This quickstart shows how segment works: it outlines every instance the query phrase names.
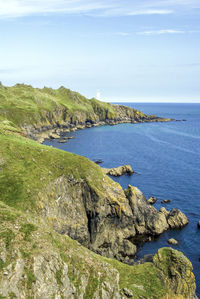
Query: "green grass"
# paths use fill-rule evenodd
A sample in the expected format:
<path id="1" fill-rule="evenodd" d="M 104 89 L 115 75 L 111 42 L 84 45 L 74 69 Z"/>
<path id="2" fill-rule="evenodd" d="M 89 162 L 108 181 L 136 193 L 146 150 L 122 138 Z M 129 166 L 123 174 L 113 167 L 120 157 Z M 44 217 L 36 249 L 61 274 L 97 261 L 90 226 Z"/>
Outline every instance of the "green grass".
<path id="1" fill-rule="evenodd" d="M 25 210 L 34 210 L 36 207 L 36 200 L 40 191 L 44 190 L 46 186 L 60 176 L 69 174 L 73 175 L 75 179 L 84 179 L 94 185 L 95 189 L 97 185 L 101 189 L 103 174 L 100 167 L 91 162 L 87 159 L 79 156 L 49 147 L 44 146 L 21 136 L 13 134 L 5 134 L 0 134 L 0 161 L 3 161 L 0 167 L 0 200 L 11 206 Z M 2 216 L 0 215 L 0 221 Z"/>
<path id="2" fill-rule="evenodd" d="M 30 241 L 31 239 L 31 233 L 37 230 L 37 227 L 35 225 L 28 223 L 24 224 L 23 224 L 20 229 L 21 230 L 19 231 L 24 233 L 24 238 L 22 238 L 26 241 Z"/>
<path id="3" fill-rule="evenodd" d="M 38 89 L 24 84 L 18 84 L 12 87 L 0 87 L 0 121 L 11 121 L 17 126 L 23 127 L 26 124 L 34 124 L 41 125 L 39 124 L 59 123 L 61 124 L 72 118 L 74 120 L 81 117 L 80 116 L 82 112 L 84 114 L 84 118 L 93 121 L 98 117 L 95 113 L 98 113 L 101 119 L 106 117 L 111 118 L 117 115 L 111 104 L 101 102 L 94 99 L 90 100 L 78 93 L 62 87 L 56 90 L 49 88 Z"/>
<path id="4" fill-rule="evenodd" d="M 4 239 L 5 241 L 6 248 L 9 249 L 10 245 L 12 241 L 15 237 L 15 235 L 12 230 L 8 229 L 7 230 L 0 233 L 0 239 Z"/>

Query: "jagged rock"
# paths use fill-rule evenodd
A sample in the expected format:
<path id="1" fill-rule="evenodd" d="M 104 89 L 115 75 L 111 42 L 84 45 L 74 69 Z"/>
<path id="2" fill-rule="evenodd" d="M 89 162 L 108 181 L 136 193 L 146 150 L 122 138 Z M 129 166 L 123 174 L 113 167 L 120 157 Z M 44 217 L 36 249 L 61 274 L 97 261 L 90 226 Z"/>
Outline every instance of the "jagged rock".
<path id="1" fill-rule="evenodd" d="M 124 174 L 126 174 L 130 175 L 134 173 L 134 172 L 131 166 L 129 165 L 123 165 L 125 166 L 120 166 L 116 168 L 112 168 L 108 169 L 104 168 L 101 169 L 105 172 L 104 173 L 108 174 L 112 176 L 120 176 Z"/>
<path id="2" fill-rule="evenodd" d="M 125 190 L 125 193 L 129 201 L 130 206 L 132 210 L 135 227 L 138 234 L 149 234 L 158 235 L 168 229 L 168 223 L 167 223 L 165 215 L 163 213 L 159 212 L 152 206 L 148 204 L 144 196 L 141 191 L 137 188 L 129 185 L 127 190 Z"/>
<path id="3" fill-rule="evenodd" d="M 178 245 L 178 241 L 173 238 L 170 238 L 168 241 L 168 243 L 174 245 Z"/>
<path id="4" fill-rule="evenodd" d="M 192 272 L 193 268 L 191 262 L 180 252 L 171 248 L 160 248 L 153 259 L 154 264 L 164 273 L 163 278 L 166 284 L 177 296 L 182 295 L 180 298 L 194 298 L 195 292 L 196 287 L 194 274 Z M 168 298 L 174 298 L 173 296 L 171 297 Z"/>
<path id="5" fill-rule="evenodd" d="M 126 288 L 124 288 L 123 291 L 124 295 L 128 298 L 132 298 L 133 296 L 133 295 L 132 291 Z"/>
<path id="6" fill-rule="evenodd" d="M 161 214 L 162 213 L 167 217 L 168 216 L 170 212 L 165 209 L 167 208 L 161 207 L 160 210 Z"/>
<path id="7" fill-rule="evenodd" d="M 152 205 L 156 203 L 157 199 L 156 197 L 150 197 L 147 201 L 148 203 Z"/>
<path id="8" fill-rule="evenodd" d="M 180 210 L 176 209 L 172 209 L 168 215 L 167 217 L 167 221 L 171 229 L 172 228 L 181 228 L 188 224 L 189 222 L 185 214 L 183 214 Z"/>

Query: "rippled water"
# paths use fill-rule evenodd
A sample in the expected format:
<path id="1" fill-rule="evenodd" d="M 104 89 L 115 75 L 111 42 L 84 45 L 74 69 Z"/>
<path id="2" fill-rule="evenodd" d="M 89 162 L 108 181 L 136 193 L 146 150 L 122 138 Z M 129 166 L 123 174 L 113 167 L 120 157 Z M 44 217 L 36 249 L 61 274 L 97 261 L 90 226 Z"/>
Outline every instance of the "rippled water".
<path id="1" fill-rule="evenodd" d="M 154 206 L 160 209 L 162 199 L 170 199 L 171 203 L 163 205 L 168 209 L 179 208 L 188 216 L 190 223 L 183 230 L 172 230 L 162 234 L 159 238 L 154 241 L 146 243 L 141 247 L 138 253 L 139 258 L 146 254 L 155 253 L 159 247 L 168 246 L 167 240 L 172 237 L 178 240 L 179 244 L 173 248 L 183 251 L 193 264 L 198 286 L 198 295 L 200 295 L 200 231 L 197 227 L 197 223 L 200 219 L 200 104 L 147 104 L 139 103 L 133 104 L 127 103 L 126 105 L 136 108 L 147 114 L 154 114 L 165 117 L 171 117 L 177 119 L 186 119 L 187 121 L 163 123 L 123 124 L 112 126 L 105 126 L 77 131 L 69 134 L 76 137 L 64 144 L 46 141 L 45 144 L 52 145 L 58 148 L 88 157 L 92 160 L 101 159 L 104 161 L 101 165 L 104 167 L 115 167 L 125 164 L 131 164 L 136 173 L 132 176 L 123 176 L 119 178 L 113 178 L 117 181 L 125 188 L 130 184 L 136 186 L 141 189 L 146 196 L 155 196 L 159 198 L 158 202 Z"/>

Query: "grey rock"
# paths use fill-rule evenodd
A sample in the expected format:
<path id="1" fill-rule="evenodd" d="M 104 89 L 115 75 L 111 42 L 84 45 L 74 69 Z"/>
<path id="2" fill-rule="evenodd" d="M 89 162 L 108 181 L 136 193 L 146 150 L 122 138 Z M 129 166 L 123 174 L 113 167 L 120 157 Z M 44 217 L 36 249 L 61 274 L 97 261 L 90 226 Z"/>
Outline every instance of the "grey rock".
<path id="1" fill-rule="evenodd" d="M 132 291 L 126 288 L 123 288 L 123 292 L 126 297 L 128 298 L 132 298 L 133 296 L 133 295 Z"/>

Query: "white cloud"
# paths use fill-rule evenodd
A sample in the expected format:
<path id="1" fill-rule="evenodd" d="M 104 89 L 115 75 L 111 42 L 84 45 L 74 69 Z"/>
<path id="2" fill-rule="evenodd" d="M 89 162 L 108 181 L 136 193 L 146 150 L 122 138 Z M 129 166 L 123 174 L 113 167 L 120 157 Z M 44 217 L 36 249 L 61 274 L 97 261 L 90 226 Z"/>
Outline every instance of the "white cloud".
<path id="1" fill-rule="evenodd" d="M 112 7 L 111 5 L 105 2 L 86 0 L 28 0 L 0 0 L 0 17 L 20 17 L 30 15 L 38 14 L 59 13 L 77 14 L 78 13 L 86 13 L 94 11 L 98 11 L 104 9 L 104 10 Z"/>
<path id="2" fill-rule="evenodd" d="M 179 12 L 184 9 L 186 11 L 195 8 L 200 8 L 200 0 L 131 0 L 64 0 L 0 0 L 0 17 L 3 18 L 16 17 L 20 17 L 30 15 L 61 13 L 72 14 L 87 14 L 99 16 L 119 16 L 152 15 L 159 15 L 170 14 L 177 11 Z"/>
<path id="3" fill-rule="evenodd" d="M 127 32 L 117 32 L 116 35 L 122 36 L 126 37 L 124 36 L 130 36 L 131 34 Z"/>
<path id="4" fill-rule="evenodd" d="M 131 16 L 138 15 L 155 15 L 157 14 L 158 15 L 171 14 L 175 11 L 171 10 L 165 9 L 160 10 L 162 9 L 146 9 L 148 10 L 144 10 L 134 11 L 127 14 Z"/>
<path id="5" fill-rule="evenodd" d="M 138 35 L 156 35 L 171 34 L 182 34 L 186 33 L 186 32 L 182 30 L 169 29 L 166 29 L 162 30 L 155 30 L 149 31 L 137 32 Z"/>

